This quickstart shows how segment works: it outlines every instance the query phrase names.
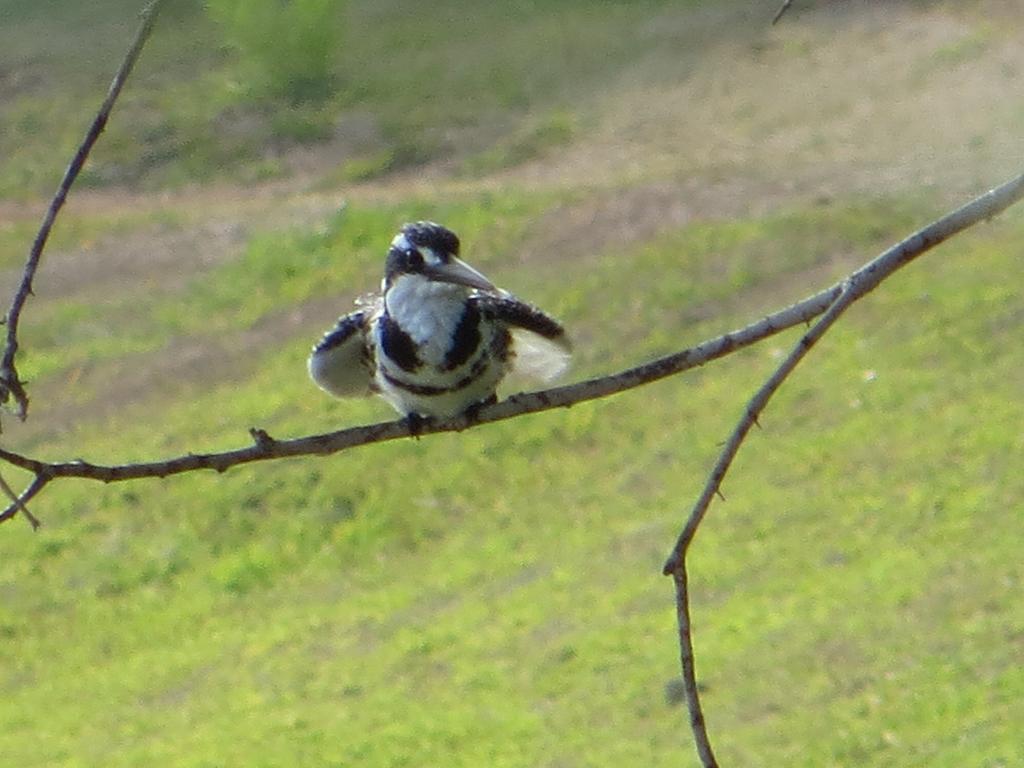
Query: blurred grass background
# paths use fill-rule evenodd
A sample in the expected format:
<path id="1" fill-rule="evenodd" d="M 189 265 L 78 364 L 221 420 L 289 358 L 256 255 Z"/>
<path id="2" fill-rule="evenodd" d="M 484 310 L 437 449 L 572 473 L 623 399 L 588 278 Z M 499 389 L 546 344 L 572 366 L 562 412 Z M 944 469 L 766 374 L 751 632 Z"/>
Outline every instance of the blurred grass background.
<path id="1" fill-rule="evenodd" d="M 275 20 L 276 5 L 171 1 L 56 231 L 23 326 L 23 367 L 34 403 L 25 425 L 5 419 L 4 445 L 42 457 L 116 462 L 239 446 L 256 425 L 281 438 L 389 417 L 379 401 L 329 401 L 306 380 L 303 363 L 312 340 L 378 282 L 387 242 L 404 220 L 433 217 L 461 234 L 467 259 L 498 282 L 563 319 L 576 341 L 574 378 L 608 372 L 736 327 L 825 286 L 930 219 L 1021 168 L 1020 2 L 795 3 L 779 27 L 768 26 L 774 2 L 514 3 L 294 2 Z M 795 339 L 792 332 L 693 373 L 606 400 L 470 431 L 227 472 L 113 486 L 68 481 L 50 488 L 32 505 L 45 527 L 4 526 L 0 578 L 0 753 L 14 766 L 577 766 L 696 763 L 684 710 L 671 691 L 678 664 L 671 585 L 658 572 L 683 516 L 745 401 Z M 1013 210 L 930 253 L 853 310 L 781 392 L 738 461 L 692 550 L 695 638 L 709 727 L 724 766 L 1013 766 L 1024 760 L 1024 609 L 1021 605 L 1022 295 L 1019 278 L 1024 212 Z M 0 270 L 12 287 L 46 201 L 133 33 L 139 3 L 7 0 L 0 9 Z M 288 70 L 296 50 L 310 53 L 314 85 Z M 283 30 L 265 47 L 260 28 Z"/>

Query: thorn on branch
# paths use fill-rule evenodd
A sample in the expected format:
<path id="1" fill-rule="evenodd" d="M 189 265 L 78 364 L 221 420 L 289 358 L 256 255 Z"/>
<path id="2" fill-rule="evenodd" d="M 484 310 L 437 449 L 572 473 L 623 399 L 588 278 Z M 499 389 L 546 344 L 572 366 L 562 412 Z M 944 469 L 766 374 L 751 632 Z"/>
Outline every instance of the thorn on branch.
<path id="1" fill-rule="evenodd" d="M 461 432 L 464 429 L 474 426 L 480 423 L 482 413 L 485 409 L 496 404 L 498 400 L 496 393 L 492 395 L 484 400 L 474 404 L 468 408 L 459 416 L 455 420 L 459 425 L 456 429 Z"/>
<path id="2" fill-rule="evenodd" d="M 249 431 L 256 447 L 262 450 L 266 450 L 270 448 L 274 445 L 275 441 L 266 431 L 260 428 L 251 427 Z"/>

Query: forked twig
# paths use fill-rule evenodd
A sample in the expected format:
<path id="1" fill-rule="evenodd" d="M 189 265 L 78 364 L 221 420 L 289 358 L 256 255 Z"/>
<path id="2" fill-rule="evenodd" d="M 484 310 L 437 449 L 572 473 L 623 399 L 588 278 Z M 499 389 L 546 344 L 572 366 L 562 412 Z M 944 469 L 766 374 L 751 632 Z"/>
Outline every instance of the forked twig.
<path id="1" fill-rule="evenodd" d="M 458 430 L 605 397 L 670 376 L 729 354 L 797 324 L 819 318 L 750 401 L 711 471 L 702 493 L 688 517 L 663 570 L 674 577 L 682 675 L 697 752 L 705 768 L 717 768 L 701 706 L 695 672 L 686 563 L 688 549 L 736 455 L 767 403 L 813 346 L 827 332 L 847 308 L 904 265 L 965 228 L 994 215 L 1024 197 L 1023 174 L 915 233 L 837 284 L 746 327 L 654 361 L 616 373 L 567 386 L 515 396 L 473 414 L 441 423 L 431 422 L 416 426 L 416 435 Z M 35 527 L 40 523 L 27 509 L 27 503 L 56 478 L 75 477 L 107 482 L 169 476 L 204 469 L 222 472 L 239 464 L 294 456 L 331 454 L 355 447 L 410 436 L 410 422 L 398 420 L 287 440 L 277 440 L 262 430 L 251 429 L 252 444 L 232 451 L 185 455 L 166 460 L 106 466 L 83 461 L 47 462 L 0 448 L 0 459 L 31 473 L 34 478 L 19 496 L 0 476 L 0 488 L 12 501 L 0 514 L 0 523 L 22 512 Z M 23 277 L 7 315 L 6 347 L 0 360 L 0 402 L 16 401 L 19 418 L 27 415 L 28 398 L 15 367 L 18 324 L 51 229 L 92 148 L 102 132 L 122 88 L 152 30 L 162 0 L 153 0 L 143 12 L 141 26 L 94 120 L 65 173 L 30 250 Z M 777 23 L 793 2 L 785 0 L 771 23 Z"/>
<path id="2" fill-rule="evenodd" d="M 28 509 L 26 503 L 28 498 L 19 497 L 3 477 L 0 473 L 0 489 L 11 501 L 11 507 L 16 511 L 20 511 L 30 523 L 34 529 L 38 529 L 40 525 L 39 521 Z"/>
<path id="3" fill-rule="evenodd" d="M 150 35 L 163 0 L 153 0 L 141 13 L 142 20 L 133 42 L 112 81 L 105 99 L 71 161 L 52 200 L 30 250 L 21 281 L 5 318 L 6 327 L 6 344 L 0 363 L 0 403 L 7 403 L 12 397 L 16 404 L 16 413 L 23 421 L 27 415 L 29 400 L 16 368 L 15 359 L 19 345 L 17 335 L 21 313 L 28 298 L 33 292 L 33 281 L 50 232 L 71 188 L 82 169 L 95 143 L 104 129 L 114 105 L 145 43 Z"/>
<path id="4" fill-rule="evenodd" d="M 725 445 L 662 571 L 674 577 L 676 585 L 683 675 L 696 743 L 705 768 L 715 766 L 700 705 L 692 659 L 685 563 L 687 551 L 715 495 L 720 493 L 721 484 L 743 442 L 771 398 L 814 345 L 852 304 L 869 293 L 892 274 L 924 253 L 970 226 L 993 216 L 1024 197 L 1024 173 L 925 227 L 889 249 L 851 275 L 843 282 L 841 291 L 827 310 L 799 340 L 791 352 L 753 396 Z"/>
<path id="5" fill-rule="evenodd" d="M 749 402 L 739 422 L 723 448 L 703 490 L 662 570 L 667 575 L 671 574 L 681 561 L 743 441 L 773 395 L 814 344 L 821 338 L 849 306 L 873 290 L 889 276 L 924 253 L 972 225 L 992 217 L 1024 197 L 1024 174 L 1020 174 L 914 233 L 856 271 L 840 284 L 841 288 L 828 309 L 799 340 L 791 352 Z"/>

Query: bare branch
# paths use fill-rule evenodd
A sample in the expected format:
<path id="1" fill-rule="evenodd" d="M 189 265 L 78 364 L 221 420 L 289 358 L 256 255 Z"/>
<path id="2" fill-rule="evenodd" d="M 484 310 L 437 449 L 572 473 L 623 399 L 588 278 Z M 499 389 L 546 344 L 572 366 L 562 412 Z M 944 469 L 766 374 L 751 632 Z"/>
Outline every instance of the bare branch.
<path id="1" fill-rule="evenodd" d="M 0 514 L 0 522 L 4 522 L 13 517 L 20 511 L 26 515 L 35 530 L 41 524 L 27 509 L 27 502 L 33 498 L 47 484 L 48 479 L 38 474 L 20 496 L 16 496 L 11 488 L 5 483 L 4 492 L 13 497 L 14 501 Z"/>
<path id="2" fill-rule="evenodd" d="M 774 27 L 778 22 L 790 7 L 792 3 L 792 0 L 784 0 L 781 6 L 778 10 L 773 18 L 771 23 Z"/>
<path id="3" fill-rule="evenodd" d="M 28 397 L 15 365 L 15 357 L 18 350 L 18 326 L 22 310 L 32 290 L 33 280 L 49 235 L 71 187 L 77 178 L 98 138 L 104 129 L 114 105 L 145 43 L 150 35 L 163 0 L 154 0 L 141 12 L 142 21 L 133 43 L 113 79 L 106 97 L 70 163 L 46 214 L 30 250 L 21 281 L 6 316 L 6 345 L 0 364 L 0 403 L 6 403 L 13 397 L 17 407 L 16 413 L 23 421 L 27 414 Z"/>
<path id="4" fill-rule="evenodd" d="M 12 503 L 11 507 L 13 511 L 20 511 L 30 523 L 34 529 L 38 529 L 40 525 L 39 521 L 28 509 L 24 500 L 20 498 L 3 477 L 0 473 L 0 490 L 9 497 Z"/>
<path id="5" fill-rule="evenodd" d="M 688 579 L 684 561 L 673 573 L 676 591 L 676 604 L 679 633 L 680 657 L 685 696 L 690 716 L 690 722 L 699 756 L 704 768 L 717 768 L 718 764 L 713 752 L 700 702 L 695 670 L 695 657 L 692 642 L 692 635 L 690 623 Z"/>
<path id="6" fill-rule="evenodd" d="M 772 396 L 813 346 L 835 322 L 850 305 L 870 292 L 889 276 L 919 256 L 963 230 L 979 222 L 990 218 L 1024 197 L 1024 173 L 966 204 L 901 241 L 855 272 L 842 285 L 842 289 L 828 309 L 810 329 L 800 338 L 792 351 L 749 402 L 740 420 L 723 449 L 662 571 L 668 576 L 680 568 L 686 552 L 715 494 L 719 492 L 722 481 L 745 438 Z"/>
<path id="7" fill-rule="evenodd" d="M 617 373 L 569 385 L 536 392 L 518 394 L 494 405 L 481 408 L 478 412 L 442 422 L 426 420 L 416 426 L 416 436 L 454 431 L 601 398 L 671 376 L 729 354 L 812 318 L 824 311 L 839 293 L 840 286 L 836 285 L 746 327 L 704 342 L 696 346 Z M 204 469 L 222 472 L 241 464 L 296 456 L 332 454 L 359 446 L 407 437 L 413 434 L 408 420 L 400 419 L 322 434 L 290 439 L 275 439 L 261 429 L 249 429 L 254 444 L 234 450 L 216 453 L 193 453 L 165 460 L 118 465 L 102 465 L 80 460 L 51 463 L 21 455 L 0 447 L 0 459 L 48 481 L 56 478 L 75 477 L 108 483 L 146 478 L 163 477 Z M 0 517 L 1 522 L 11 516 L 9 507 Z"/>
<path id="8" fill-rule="evenodd" d="M 717 765 L 709 741 L 696 683 L 690 622 L 686 562 L 688 549 L 715 495 L 721 496 L 721 483 L 744 440 L 771 398 L 812 347 L 853 303 L 870 292 L 893 273 L 927 251 L 961 231 L 1000 212 L 1024 196 L 1024 173 L 972 201 L 920 230 L 889 249 L 854 273 L 841 284 L 841 289 L 827 310 L 799 340 L 791 352 L 751 399 L 720 455 L 663 568 L 664 575 L 672 575 L 676 586 L 681 664 L 687 703 L 698 753 L 705 768 Z"/>
<path id="9" fill-rule="evenodd" d="M 723 499 L 721 485 L 744 441 L 772 397 L 813 347 L 852 304 L 873 290 L 898 269 L 959 232 L 1002 211 L 1024 197 L 1023 174 L 923 228 L 850 275 L 846 280 L 743 328 L 633 368 L 570 385 L 513 396 L 504 401 L 444 422 L 397 420 L 291 439 L 276 439 L 260 428 L 249 429 L 252 444 L 230 451 L 185 455 L 158 461 L 105 465 L 86 461 L 48 462 L 0 448 L 0 459 L 31 474 L 33 479 L 19 496 L 0 475 L 0 489 L 11 501 L 0 514 L 1 523 L 21 513 L 37 528 L 39 524 L 26 505 L 54 479 L 75 477 L 108 483 L 181 474 L 207 468 L 221 473 L 240 464 L 290 457 L 331 454 L 364 445 L 413 436 L 454 431 L 610 396 L 687 370 L 732 353 L 800 323 L 818 320 L 802 335 L 792 351 L 752 397 L 721 452 L 662 570 L 674 578 L 682 678 L 696 746 L 703 768 L 717 768 L 700 701 L 692 637 L 686 555 L 715 495 Z M 140 28 L 111 84 L 106 97 L 68 167 L 32 244 L 20 283 L 6 316 L 6 345 L 0 360 L 0 403 L 14 400 L 19 418 L 26 418 L 29 400 L 14 363 L 18 350 L 18 326 L 49 236 L 69 192 L 107 122 L 122 89 L 150 35 L 163 0 L 154 0 L 143 10 Z M 776 25 L 793 3 L 785 0 L 771 21 Z"/>
<path id="10" fill-rule="evenodd" d="M 741 329 L 704 342 L 696 346 L 617 373 L 569 385 L 536 392 L 519 394 L 477 412 L 441 422 L 427 420 L 416 426 L 416 436 L 454 431 L 610 396 L 688 370 L 741 349 L 795 325 L 806 322 L 828 310 L 828 315 L 803 336 L 792 355 L 751 403 L 725 448 L 663 571 L 668 575 L 678 566 L 728 468 L 745 436 L 782 380 L 848 304 L 868 292 L 892 272 L 962 229 L 992 216 L 1024 196 L 1024 174 L 924 228 L 854 273 L 850 278 Z M 163 477 L 204 469 L 222 472 L 237 465 L 259 461 L 307 455 L 326 455 L 365 445 L 411 436 L 410 423 L 402 419 L 292 439 L 275 439 L 262 430 L 252 429 L 253 445 L 220 453 L 194 453 L 159 461 L 114 465 L 105 465 L 82 461 L 49 463 L 0 448 L 0 459 L 26 470 L 45 482 L 66 476 L 108 482 Z M 0 522 L 13 515 L 14 505 L 0 514 Z M 41 488 L 31 487 L 34 496 Z"/>

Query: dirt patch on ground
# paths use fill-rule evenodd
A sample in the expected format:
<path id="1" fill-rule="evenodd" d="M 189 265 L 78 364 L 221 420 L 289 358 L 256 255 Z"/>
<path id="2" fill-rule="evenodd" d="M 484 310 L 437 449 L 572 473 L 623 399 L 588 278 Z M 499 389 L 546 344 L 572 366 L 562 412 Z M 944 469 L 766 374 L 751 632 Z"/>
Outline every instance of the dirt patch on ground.
<path id="1" fill-rule="evenodd" d="M 551 261 L 576 260 L 624 249 L 635 243 L 647 240 L 665 231 L 683 226 L 693 218 L 693 209 L 680 187 L 670 184 L 654 184 L 600 194 L 582 201 L 558 207 L 543 216 L 533 227 L 518 255 L 520 263 L 528 263 L 536 258 Z"/>
<path id="2" fill-rule="evenodd" d="M 220 186 L 172 193 L 133 193 L 123 190 L 86 190 L 69 201 L 64 211 L 76 217 L 113 218 L 112 232 L 78 247 L 60 250 L 48 248 L 44 253 L 36 280 L 41 300 L 118 293 L 158 282 L 163 290 L 173 290 L 204 271 L 237 255 L 249 238 L 257 232 L 294 227 L 312 227 L 338 208 L 342 201 L 340 194 L 295 194 L 293 181 L 289 185 L 271 184 L 250 188 Z M 10 221 L 41 220 L 48 201 L 0 202 L 0 218 Z M 21 267 L 0 270 L 0 292 L 9 293 L 21 278 Z M 116 214 L 127 212 L 140 223 L 129 227 L 117 223 Z M 59 217 L 55 229 L 61 226 Z"/>
<path id="3" fill-rule="evenodd" d="M 244 244 L 248 234 L 247 228 L 236 221 L 210 221 L 186 228 L 164 228 L 146 229 L 105 237 L 89 246 L 47 255 L 40 267 L 36 280 L 41 297 L 57 299 L 73 296 L 83 299 L 143 289 L 158 284 L 161 290 L 174 290 L 182 287 L 196 275 L 236 255 Z M 9 270 L 0 283 L 5 286 L 22 275 L 20 270 Z"/>
<path id="4" fill-rule="evenodd" d="M 808 185 L 808 190 L 794 188 L 793 184 L 776 184 L 736 177 L 727 180 L 709 181 L 690 178 L 682 181 L 663 181 L 598 192 L 582 200 L 557 207 L 546 214 L 531 228 L 523 245 L 517 252 L 518 261 L 524 264 L 536 259 L 551 261 L 578 260 L 622 251 L 702 219 L 724 219 L 758 214 L 776 207 L 782 202 L 819 194 L 817 185 Z"/>

